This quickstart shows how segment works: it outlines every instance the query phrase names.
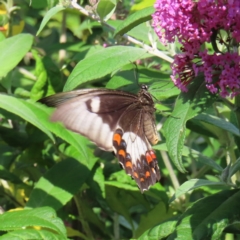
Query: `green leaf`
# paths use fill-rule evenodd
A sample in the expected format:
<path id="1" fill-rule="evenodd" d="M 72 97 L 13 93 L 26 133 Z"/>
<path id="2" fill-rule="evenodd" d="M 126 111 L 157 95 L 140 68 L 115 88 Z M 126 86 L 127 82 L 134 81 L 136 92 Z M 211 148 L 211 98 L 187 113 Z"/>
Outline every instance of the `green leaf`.
<path id="1" fill-rule="evenodd" d="M 1 30 L 0 35 L 0 42 L 6 39 L 6 37 Z"/>
<path id="2" fill-rule="evenodd" d="M 109 187 L 109 185 L 106 189 L 107 196 L 106 200 L 107 200 L 109 206 L 113 211 L 118 213 L 125 217 L 128 222 L 131 226 L 132 230 L 133 228 L 133 224 L 131 216 L 129 211 L 128 210 L 127 202 L 126 201 L 125 203 L 126 197 L 124 201 L 123 199 L 124 199 L 122 195 L 120 197 L 119 194 L 119 190 L 114 187 Z"/>
<path id="3" fill-rule="evenodd" d="M 74 159 L 69 158 L 55 165 L 39 180 L 31 194 L 30 198 L 26 206 L 32 208 L 46 206 L 50 206 L 54 209 L 57 210 L 64 206 L 80 188 L 86 180 L 90 172 L 90 171 L 86 166 L 82 164 L 78 161 Z"/>
<path id="4" fill-rule="evenodd" d="M 209 114 L 203 113 L 195 117 L 194 116 L 194 120 L 197 120 L 205 122 L 211 124 L 229 132 L 236 135 L 236 136 L 240 136 L 240 133 L 238 128 L 236 127 L 231 123 L 223 119 Z"/>
<path id="5" fill-rule="evenodd" d="M 160 74 L 161 81 L 155 82 L 152 84 L 150 86 L 149 90 L 152 95 L 154 95 L 154 96 L 157 100 L 170 98 L 171 97 L 179 95 L 180 91 L 180 90 L 175 87 L 173 82 L 168 79 L 170 77 L 163 74 Z M 163 80 L 165 80 L 166 78 L 166 81 Z M 165 76 L 165 79 L 164 78 Z"/>
<path id="6" fill-rule="evenodd" d="M 19 178 L 19 177 L 5 169 L 1 164 L 0 166 L 0 179 L 8 180 L 9 181 L 13 183 L 18 184 L 22 183 L 22 182 Z"/>
<path id="7" fill-rule="evenodd" d="M 199 188 L 203 186 L 223 186 L 225 188 L 227 185 L 223 182 L 215 182 L 203 179 L 192 179 L 188 181 L 187 181 L 180 186 L 176 191 L 176 192 L 172 197 L 169 202 L 171 203 L 172 202 L 177 198 L 178 198 L 182 195 L 192 190 Z"/>
<path id="8" fill-rule="evenodd" d="M 56 1 L 57 0 L 44 0 L 38 1 L 26 0 L 27 3 L 31 8 L 40 9 L 49 7 L 50 8 L 52 7 L 49 2 L 51 2 L 55 4 L 57 4 Z"/>
<path id="9" fill-rule="evenodd" d="M 140 222 L 134 234 L 134 237 L 138 239 L 145 231 L 155 226 L 161 222 L 165 221 L 165 220 L 170 218 L 173 216 L 173 212 L 171 208 L 166 209 L 168 208 L 167 207 L 163 202 L 159 202 L 153 209 L 146 214 L 141 216 Z M 158 239 L 160 238 L 155 238 Z M 157 213 L 159 214 L 156 214 Z"/>
<path id="10" fill-rule="evenodd" d="M 116 8 L 116 0 L 100 0 L 97 4 L 97 8 L 96 10 L 98 14 L 101 19 L 102 20 L 106 21 L 111 17 L 114 12 Z"/>
<path id="11" fill-rule="evenodd" d="M 134 47 L 124 46 L 116 46 L 112 47 L 106 48 L 100 50 L 88 57 L 79 62 L 70 75 L 64 88 L 64 91 L 72 90 L 81 84 L 88 82 L 92 80 L 100 78 L 117 70 L 118 70 L 125 65 L 135 61 L 137 59 L 146 57 L 146 50 Z"/>
<path id="12" fill-rule="evenodd" d="M 85 218 L 81 220 L 85 222 L 86 222 L 85 224 L 89 224 L 90 223 L 94 225 L 96 227 L 102 231 L 106 234 L 108 233 L 107 229 L 105 227 L 105 223 L 99 219 L 99 216 L 95 213 L 93 208 L 88 202 L 86 199 L 78 199 L 79 203 L 82 209 L 82 218 Z M 83 222 L 82 223 L 84 224 Z"/>
<path id="13" fill-rule="evenodd" d="M 199 152 L 193 149 L 189 148 L 185 146 L 184 145 L 182 152 L 182 156 L 187 157 L 191 159 L 193 158 L 197 163 L 198 161 L 200 162 L 211 167 L 211 168 L 215 169 L 220 172 L 223 171 L 223 168 L 219 165 L 212 159 L 206 156 L 205 156 Z M 166 144 L 159 144 L 152 147 L 155 148 L 153 149 L 168 151 Z"/>
<path id="14" fill-rule="evenodd" d="M 18 230 L 29 227 L 33 227 L 35 227 L 33 226 L 45 228 L 43 229 L 54 232 L 59 238 L 66 239 L 66 230 L 61 219 L 56 216 L 56 213 L 52 208 L 48 207 L 43 207 L 45 208 L 30 209 L 20 210 L 12 212 L 7 212 L 3 214 L 0 215 L 0 230 L 3 231 L 9 231 Z"/>
<path id="15" fill-rule="evenodd" d="M 115 212 L 125 217 L 125 218 L 131 226 L 132 230 L 133 228 L 133 218 L 131 217 L 131 213 L 129 209 L 136 205 L 136 199 L 138 199 L 138 204 L 143 204 L 146 208 L 148 205 L 143 194 L 141 194 L 139 190 L 135 192 L 133 191 L 129 191 L 121 189 L 112 186 L 108 185 L 106 185 L 106 200 L 110 208 Z"/>
<path id="16" fill-rule="evenodd" d="M 28 139 L 28 136 L 26 132 L 19 131 L 19 129 L 16 129 L 5 127 L 0 126 L 0 135 L 2 139 L 3 140 L 11 146 L 16 147 L 20 147 L 18 146 L 25 147 L 26 147 Z M 9 118 L 12 120 L 18 120 L 15 118 Z M 7 118 L 7 116 L 3 116 L 5 117 L 6 120 Z M 5 110 L 1 110 L 0 112 L 2 112 Z M 21 118 L 17 119 L 20 120 L 20 119 Z"/>
<path id="17" fill-rule="evenodd" d="M 56 6 L 50 9 L 45 15 L 38 30 L 36 35 L 38 36 L 39 34 L 51 18 L 53 16 L 59 12 L 65 9 L 66 8 L 60 5 L 59 5 L 57 6 Z"/>
<path id="18" fill-rule="evenodd" d="M 42 121 L 39 121 L 39 119 L 47 119 L 48 117 L 45 112 L 39 111 L 35 105 L 34 104 L 20 99 L 15 98 L 11 96 L 0 94 L 0 108 L 4 109 L 19 116 L 32 124 L 37 127 L 45 133 L 54 141 L 54 138 L 50 131 L 48 130 Z"/>
<path id="19" fill-rule="evenodd" d="M 111 186 L 121 189 L 129 190 L 134 191 L 139 191 L 138 187 L 136 186 L 132 186 L 128 184 L 119 182 L 117 181 L 105 181 L 105 185 L 107 186 Z"/>
<path id="20" fill-rule="evenodd" d="M 169 236 L 168 240 L 173 240 L 177 236 L 179 240 L 194 239 L 194 240 L 209 239 L 221 239 L 222 233 L 227 226 L 239 220 L 239 216 L 238 212 L 239 206 L 240 193 L 239 189 L 235 190 L 226 190 L 208 197 L 202 199 L 193 204 L 179 219 L 178 224 L 174 233 Z"/>
<path id="21" fill-rule="evenodd" d="M 186 125 L 187 129 L 197 134 L 199 134 L 205 136 L 209 138 L 213 138 L 217 139 L 218 137 L 218 133 L 220 129 L 210 125 L 210 124 L 197 120 L 195 120 L 194 118 L 187 121 Z M 216 129 L 218 130 L 216 133 Z"/>
<path id="22" fill-rule="evenodd" d="M 106 198 L 105 189 L 105 181 L 103 172 L 103 168 L 101 167 L 99 167 L 95 172 L 93 179 L 98 185 L 99 191 L 100 189 L 101 196 L 104 198 Z"/>
<path id="23" fill-rule="evenodd" d="M 40 99 L 44 97 L 45 89 L 48 80 L 47 77 L 47 72 L 44 66 L 42 59 L 39 55 L 37 51 L 34 49 L 33 48 L 32 53 L 36 63 L 36 67 L 35 72 L 36 80 L 31 90 L 30 94 L 30 98 L 35 101 Z"/>
<path id="24" fill-rule="evenodd" d="M 231 178 L 236 172 L 240 170 L 240 158 L 238 158 L 234 164 L 230 167 L 229 172 L 229 178 Z"/>
<path id="25" fill-rule="evenodd" d="M 132 4 L 131 11 L 138 11 L 147 7 L 153 6 L 156 1 L 154 0 L 144 0 L 136 2 L 133 6 Z"/>
<path id="26" fill-rule="evenodd" d="M 86 141 L 85 138 L 76 133 L 70 131 L 65 128 L 62 124 L 58 123 L 54 123 L 50 121 L 50 114 L 53 110 L 39 103 L 35 103 L 26 101 L 19 99 L 6 95 L 0 94 L 0 108 L 4 109 L 21 117 L 35 126 L 41 130 L 50 137 L 52 141 L 55 141 L 51 131 L 64 140 L 71 144 L 78 152 L 86 165 L 88 161 L 88 154 L 85 147 L 86 143 L 83 143 Z"/>
<path id="27" fill-rule="evenodd" d="M 206 165 L 221 172 L 224 169 L 219 165 L 212 159 L 206 156 L 205 156 L 199 152 L 193 149 L 189 148 L 185 146 L 184 146 L 183 150 L 182 155 L 190 158 L 191 159 L 195 159 L 196 162 L 198 162 L 198 161 Z"/>
<path id="28" fill-rule="evenodd" d="M 172 233 L 175 229 L 175 227 L 177 223 L 178 217 L 173 217 L 154 227 L 145 232 L 144 234 L 139 237 L 138 236 L 138 240 L 149 240 L 164 239 Z"/>
<path id="29" fill-rule="evenodd" d="M 32 45 L 33 41 L 33 36 L 29 34 L 18 34 L 18 35 L 8 38 L 0 42 L 0 53 L 1 51 L 0 57 L 0 61 L 1 65 L 0 70 L 0 78 L 3 77 L 18 64 L 30 49 Z"/>
<path id="30" fill-rule="evenodd" d="M 119 24 L 114 33 L 114 36 L 118 35 L 122 35 L 126 33 L 131 30 L 131 29 L 144 22 L 149 21 L 152 19 L 151 15 L 153 14 L 155 10 L 154 7 L 151 6 L 140 10 L 136 12 L 131 15 L 125 20 Z"/>
<path id="31" fill-rule="evenodd" d="M 59 234 L 43 229 L 38 230 L 36 229 L 21 229 L 23 230 L 19 230 L 11 231 L 5 234 L 0 237 L 1 240 L 8 240 L 10 239 L 15 240 L 22 239 L 26 240 L 31 239 L 44 239 L 59 240 L 60 237 Z M 61 236 L 61 239 L 68 239 L 65 237 Z"/>
<path id="32" fill-rule="evenodd" d="M 169 154 L 172 160 L 178 169 L 182 172 L 186 172 L 182 162 L 182 151 L 184 143 L 186 131 L 186 124 L 187 120 L 191 119 L 204 110 L 216 99 L 212 97 L 210 93 L 205 86 L 205 83 L 201 77 L 199 77 L 194 79 L 194 82 L 190 85 L 187 93 L 181 93 L 178 98 L 176 102 L 174 110 L 171 115 L 167 120 L 164 125 L 164 134 L 166 138 L 166 142 L 168 149 Z"/>

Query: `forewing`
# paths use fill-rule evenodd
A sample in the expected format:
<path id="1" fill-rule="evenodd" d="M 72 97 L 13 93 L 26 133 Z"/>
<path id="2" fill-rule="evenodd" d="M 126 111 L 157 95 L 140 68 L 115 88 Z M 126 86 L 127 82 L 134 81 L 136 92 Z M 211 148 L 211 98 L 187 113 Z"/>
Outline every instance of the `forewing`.
<path id="1" fill-rule="evenodd" d="M 132 94 L 126 94 L 120 91 L 102 90 L 97 90 L 80 90 L 64 93 L 54 95 L 41 100 L 41 102 L 51 106 L 55 106 L 57 107 L 51 118 L 52 121 L 56 122 L 58 121 L 63 123 L 66 128 L 85 136 L 95 143 L 100 148 L 107 151 L 113 151 L 112 140 L 114 131 L 115 131 L 117 123 L 124 111 L 136 100 L 136 96 Z"/>

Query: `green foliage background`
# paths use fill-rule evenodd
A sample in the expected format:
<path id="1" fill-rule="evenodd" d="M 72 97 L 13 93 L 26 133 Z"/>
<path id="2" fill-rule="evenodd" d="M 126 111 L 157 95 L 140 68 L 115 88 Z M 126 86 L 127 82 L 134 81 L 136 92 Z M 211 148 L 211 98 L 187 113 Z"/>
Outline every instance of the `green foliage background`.
<path id="1" fill-rule="evenodd" d="M 86 7 L 86 2 L 80 2 L 90 15 L 83 14 L 83 10 L 70 7 L 71 1 L 6 0 L 0 2 L 0 179 L 0 239 L 169 239 L 239 239 L 240 203 L 239 180 L 239 114 L 238 109 L 239 97 L 233 100 L 221 99 L 208 93 L 201 77 L 197 77 L 187 93 L 181 93 L 174 86 L 170 79 L 171 70 L 170 64 L 175 53 L 181 51 L 178 42 L 168 46 L 160 45 L 150 25 L 153 1 L 140 1 L 133 3 L 129 1 L 118 2 L 111 0 L 102 0 L 96 5 Z M 58 92 L 72 90 L 76 88 L 91 88 L 102 87 L 137 92 L 141 83 L 145 83 L 156 100 L 157 124 L 162 140 L 155 148 L 162 174 L 161 181 L 142 194 L 134 182 L 120 167 L 117 160 L 112 154 L 98 149 L 85 138 L 64 128 L 61 124 L 49 122 L 49 117 L 54 110 L 35 102 L 41 98 Z"/>

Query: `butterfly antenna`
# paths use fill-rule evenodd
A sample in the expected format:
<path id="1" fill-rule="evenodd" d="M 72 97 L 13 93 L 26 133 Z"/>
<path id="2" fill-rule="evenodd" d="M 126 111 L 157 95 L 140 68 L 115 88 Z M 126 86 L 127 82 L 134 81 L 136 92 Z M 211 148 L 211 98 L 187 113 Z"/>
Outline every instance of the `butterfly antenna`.
<path id="1" fill-rule="evenodd" d="M 161 86 L 162 87 L 154 88 L 154 84 L 151 85 L 151 89 L 153 89 L 152 92 L 157 91 L 159 91 L 159 89 L 163 88 L 172 82 L 168 81 L 167 82 L 166 84 Z M 174 88 L 175 86 L 174 84 L 173 86 L 169 88 L 170 89 Z M 164 89 L 164 91 L 167 90 L 168 90 L 168 89 Z M 156 82 L 156 84 L 157 84 L 157 83 Z"/>

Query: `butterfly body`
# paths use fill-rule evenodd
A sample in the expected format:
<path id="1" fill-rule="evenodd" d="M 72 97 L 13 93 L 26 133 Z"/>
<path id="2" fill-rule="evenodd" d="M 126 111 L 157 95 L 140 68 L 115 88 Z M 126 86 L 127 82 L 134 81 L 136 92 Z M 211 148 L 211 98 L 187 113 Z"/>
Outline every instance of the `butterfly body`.
<path id="1" fill-rule="evenodd" d="M 106 151 L 114 151 L 116 155 L 127 174 L 131 175 L 136 181 L 141 191 L 148 190 L 150 186 L 156 183 L 160 178 L 160 174 L 156 157 L 151 145 L 155 144 L 159 141 L 159 137 L 155 123 L 155 109 L 153 99 L 144 84 L 137 95 L 118 90 L 98 89 L 87 89 L 61 93 L 39 100 L 46 105 L 56 107 L 56 109 L 51 118 L 52 121 L 59 121 L 63 123 L 65 127 L 80 134 L 85 136 L 95 143 L 98 147 Z"/>

